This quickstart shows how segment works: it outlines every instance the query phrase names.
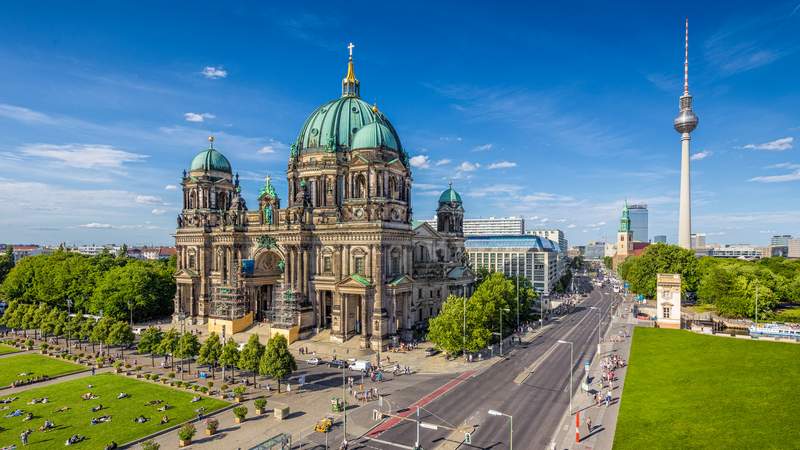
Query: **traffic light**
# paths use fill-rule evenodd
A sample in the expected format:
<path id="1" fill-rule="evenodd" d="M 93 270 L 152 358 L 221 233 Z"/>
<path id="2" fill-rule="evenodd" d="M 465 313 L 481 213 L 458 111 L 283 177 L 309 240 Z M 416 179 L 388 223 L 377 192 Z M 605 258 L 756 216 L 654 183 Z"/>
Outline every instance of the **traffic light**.
<path id="1" fill-rule="evenodd" d="M 464 443 L 467 444 L 471 444 L 471 433 L 467 432 L 464 436 Z"/>

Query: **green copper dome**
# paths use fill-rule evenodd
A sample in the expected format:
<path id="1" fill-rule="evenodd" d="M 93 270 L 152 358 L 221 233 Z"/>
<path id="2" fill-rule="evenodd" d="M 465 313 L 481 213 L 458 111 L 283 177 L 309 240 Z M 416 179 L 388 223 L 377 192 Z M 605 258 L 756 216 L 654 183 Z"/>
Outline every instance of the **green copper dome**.
<path id="1" fill-rule="evenodd" d="M 374 123 L 381 125 L 380 133 L 386 146 L 402 152 L 402 147 L 398 136 L 394 128 L 385 116 L 376 108 L 356 96 L 344 96 L 324 104 L 315 110 L 307 119 L 297 139 L 295 146 L 295 151 L 346 151 L 354 148 L 353 144 L 357 133 L 364 127 Z M 377 137 L 363 137 L 365 144 L 376 142 Z"/>
<path id="2" fill-rule="evenodd" d="M 442 193 L 439 198 L 439 204 L 453 203 L 462 204 L 462 200 L 460 194 L 452 188 L 452 183 L 449 188 Z"/>
<path id="3" fill-rule="evenodd" d="M 232 172 L 230 163 L 226 157 L 215 149 L 209 148 L 198 153 L 191 162 L 190 171 L 216 171 L 228 173 Z"/>
<path id="4" fill-rule="evenodd" d="M 377 122 L 373 122 L 365 126 L 358 130 L 353 139 L 352 145 L 352 149 L 381 148 L 388 148 L 394 150 L 399 150 L 399 144 L 396 139 L 395 135 L 389 128 L 382 124 Z"/>

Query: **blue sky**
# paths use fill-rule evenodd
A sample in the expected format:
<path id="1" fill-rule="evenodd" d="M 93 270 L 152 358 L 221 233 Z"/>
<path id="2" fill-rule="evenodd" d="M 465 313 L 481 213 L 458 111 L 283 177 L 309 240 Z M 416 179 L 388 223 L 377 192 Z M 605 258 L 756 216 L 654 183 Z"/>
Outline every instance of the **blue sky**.
<path id="1" fill-rule="evenodd" d="M 308 114 L 325 101 L 339 96 L 350 41 L 355 43 L 356 74 L 361 81 L 362 98 L 377 103 L 393 122 L 413 162 L 415 218 L 431 218 L 437 197 L 450 179 L 463 196 L 468 217 L 525 216 L 529 227 L 560 227 L 572 243 L 614 237 L 623 200 L 650 204 L 650 233 L 676 238 L 680 140 L 671 125 L 681 95 L 684 17 L 690 17 L 690 88 L 701 124 L 693 134 L 693 228 L 713 242 L 765 244 L 773 233 L 800 234 L 800 4 L 796 2 L 767 2 L 754 9 L 752 2 L 675 2 L 656 8 L 635 3 L 496 6 L 487 2 L 404 2 L 402 8 L 379 2 L 250 2 L 98 2 L 8 3 L 0 16 L 0 203 L 0 242 L 169 244 L 179 209 L 179 176 L 211 134 L 242 177 L 245 197 L 252 205 L 261 179 L 271 173 L 284 197 L 287 151 Z"/>

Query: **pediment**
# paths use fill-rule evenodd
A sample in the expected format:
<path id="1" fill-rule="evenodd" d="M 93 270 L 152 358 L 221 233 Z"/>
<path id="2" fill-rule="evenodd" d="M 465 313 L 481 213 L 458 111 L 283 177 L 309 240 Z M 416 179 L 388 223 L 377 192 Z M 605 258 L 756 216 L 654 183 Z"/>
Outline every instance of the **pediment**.
<path id="1" fill-rule="evenodd" d="M 361 289 L 370 288 L 373 286 L 371 281 L 364 277 L 358 274 L 352 274 L 336 284 L 336 288 L 354 288 Z"/>
<path id="2" fill-rule="evenodd" d="M 415 281 L 408 275 L 403 274 L 399 276 L 387 283 L 391 287 L 401 287 L 410 285 Z"/>
<path id="3" fill-rule="evenodd" d="M 194 270 L 192 269 L 185 268 L 178 270 L 175 274 L 175 278 L 192 279 L 199 278 L 199 274 Z"/>
<path id="4" fill-rule="evenodd" d="M 426 222 L 424 222 L 414 229 L 415 237 L 420 238 L 437 238 L 441 237 L 437 231 L 429 224 Z"/>

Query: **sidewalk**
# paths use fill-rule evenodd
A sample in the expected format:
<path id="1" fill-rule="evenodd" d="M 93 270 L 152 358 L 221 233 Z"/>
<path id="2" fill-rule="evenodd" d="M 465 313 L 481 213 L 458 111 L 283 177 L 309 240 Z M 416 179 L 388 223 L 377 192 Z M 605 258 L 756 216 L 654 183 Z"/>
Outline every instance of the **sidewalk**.
<path id="1" fill-rule="evenodd" d="M 612 399 L 610 406 L 606 407 L 604 403 L 595 407 L 594 398 L 579 388 L 573 397 L 573 409 L 580 414 L 580 423 L 579 427 L 580 441 L 576 443 L 576 421 L 575 414 L 563 419 L 556 434 L 551 448 L 566 449 L 611 449 L 612 447 L 627 368 L 627 366 L 615 370 L 617 381 L 613 382 Z M 600 379 L 602 373 L 600 362 L 603 358 L 612 354 L 617 354 L 627 362 L 630 356 L 631 338 L 623 338 L 621 342 L 610 342 L 609 339 L 618 335 L 620 331 L 624 331 L 632 337 L 634 325 L 630 324 L 627 318 L 615 317 L 604 338 L 599 357 L 595 357 L 590 367 L 588 375 L 592 378 L 590 392 L 595 392 L 600 386 L 594 382 Z M 589 433 L 586 418 L 591 418 L 592 429 Z M 631 305 L 627 302 L 620 305 L 623 310 Z M 582 374 L 584 381 L 587 374 Z"/>

